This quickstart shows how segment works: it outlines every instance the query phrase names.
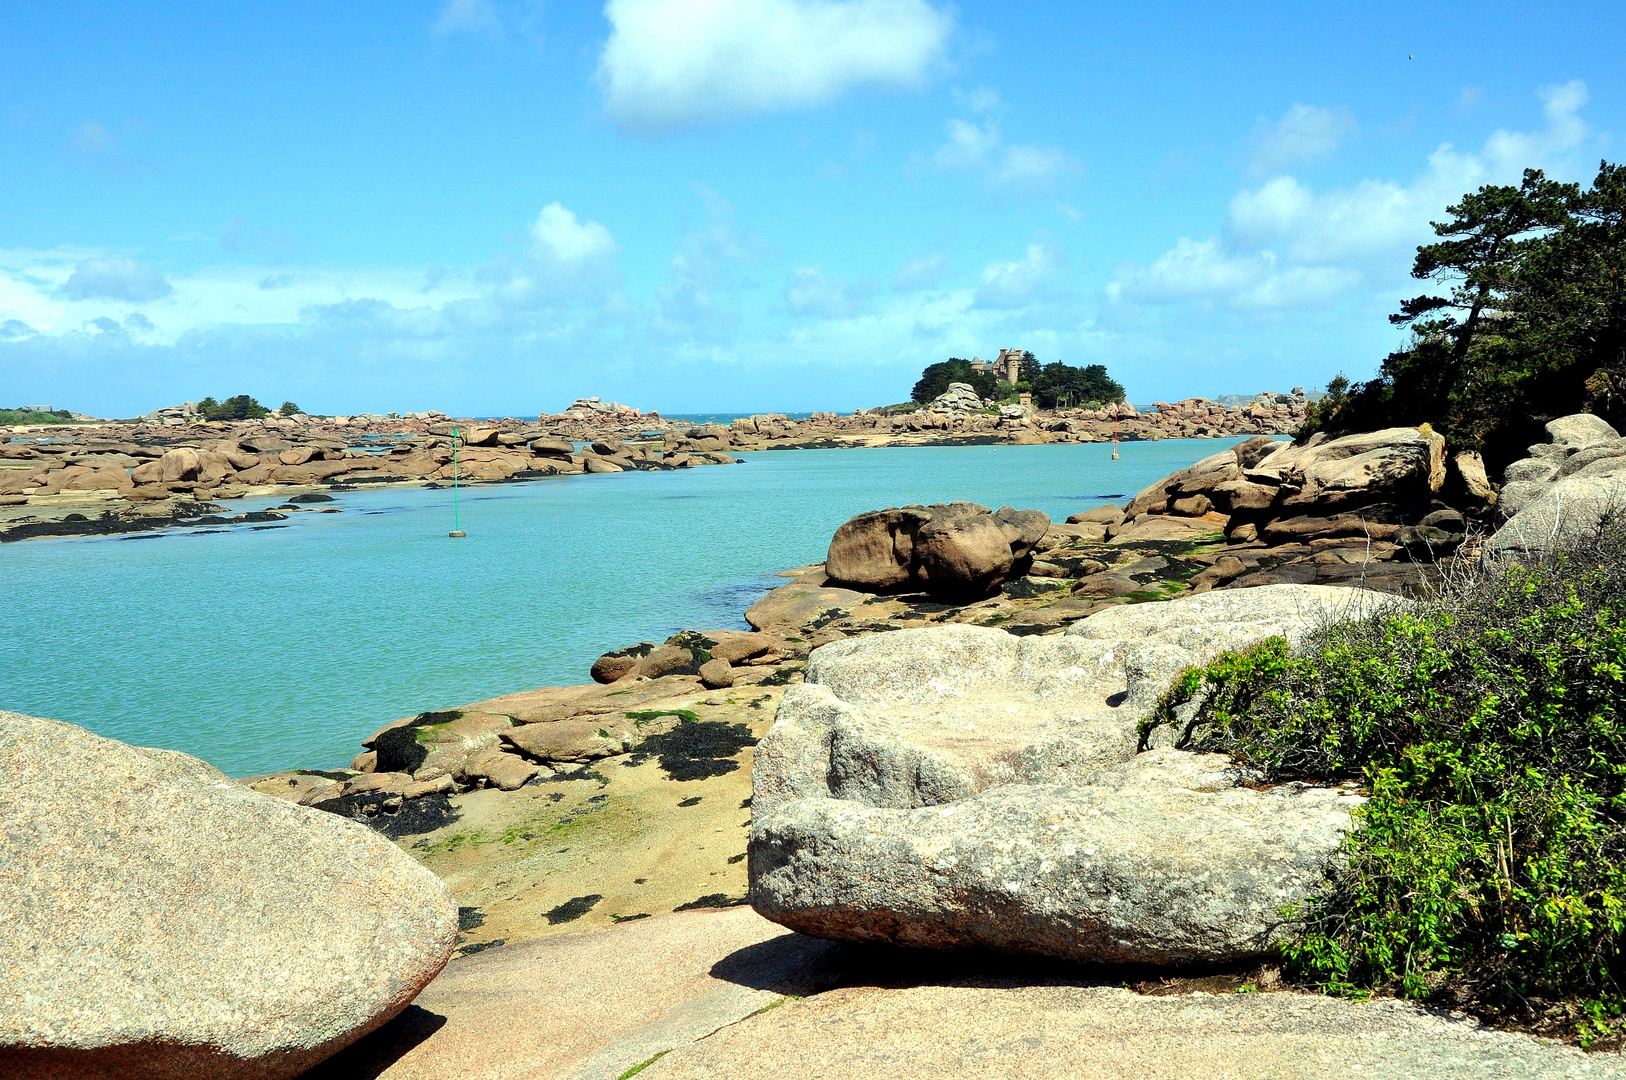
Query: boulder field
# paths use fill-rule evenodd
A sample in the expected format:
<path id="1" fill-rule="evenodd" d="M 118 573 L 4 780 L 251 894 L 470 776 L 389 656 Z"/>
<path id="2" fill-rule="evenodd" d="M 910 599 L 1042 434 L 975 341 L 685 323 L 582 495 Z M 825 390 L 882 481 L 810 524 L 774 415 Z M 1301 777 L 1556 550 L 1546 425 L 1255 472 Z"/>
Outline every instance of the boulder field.
<path id="1" fill-rule="evenodd" d="M 0 1052 L 0 1074 L 11 1080 L 169 1080 L 174 1077 L 268 1080 L 291 1078 L 398 1015 L 448 962 L 457 933 L 457 911 L 446 885 L 386 840 L 362 826 L 242 789 L 203 762 L 179 753 L 133 747 L 54 721 L 0 712 L 0 765 L 9 779 L 0 812 Z"/>
<path id="2" fill-rule="evenodd" d="M 529 420 L 456 420 L 438 412 L 403 416 L 275 417 L 255 421 L 199 422 L 195 410 L 169 409 L 142 420 L 16 428 L 0 433 L 0 541 L 56 536 L 120 533 L 191 524 L 235 524 L 260 519 L 231 515 L 220 503 L 247 496 L 382 484 L 447 483 L 453 475 L 452 438 L 455 429 L 461 445 L 457 471 L 463 482 L 488 483 L 734 463 L 731 451 L 825 447 L 981 443 L 1101 442 L 1118 435 L 1127 440 L 1291 432 L 1305 417 L 1303 395 L 1265 394 L 1244 405 L 1223 405 L 1201 399 L 1156 404 L 1150 411 L 1012 408 L 1003 414 L 961 396 L 939 408 L 898 415 L 882 410 L 816 414 L 799 420 L 772 413 L 741 418 L 728 425 L 682 423 L 589 397 L 558 414 Z"/>
<path id="3" fill-rule="evenodd" d="M 165 423 L 99 424 L 17 434 L 0 441 L 0 541 L 50 536 L 121 533 L 179 525 L 280 521 L 281 516 L 231 515 L 220 503 L 253 495 L 311 493 L 370 485 L 450 483 L 455 475 L 463 483 L 522 481 L 554 476 L 676 469 L 738 462 L 723 450 L 727 429 L 681 427 L 668 430 L 663 420 L 595 413 L 541 419 L 536 423 L 455 421 L 434 413 L 401 418 L 311 418 L 175 426 Z"/>

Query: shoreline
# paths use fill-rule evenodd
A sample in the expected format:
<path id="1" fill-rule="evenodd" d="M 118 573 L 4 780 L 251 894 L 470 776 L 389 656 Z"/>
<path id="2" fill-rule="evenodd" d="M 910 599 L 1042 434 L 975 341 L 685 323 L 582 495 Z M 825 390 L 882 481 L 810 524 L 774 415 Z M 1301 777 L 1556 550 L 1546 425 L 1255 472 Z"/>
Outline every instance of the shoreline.
<path id="1" fill-rule="evenodd" d="M 765 450 L 1095 443 L 1111 441 L 1115 423 L 1109 410 L 1034 411 L 1009 406 L 1010 415 L 944 412 L 817 414 L 801 421 L 765 413 L 722 424 L 680 425 L 631 410 L 485 422 L 455 420 L 437 413 L 397 418 L 278 419 L 232 423 L 66 424 L 0 428 L 0 543 L 55 537 L 115 535 L 198 525 L 253 525 L 281 520 L 286 506 L 235 516 L 224 503 L 252 497 L 284 500 L 366 487 L 438 486 L 452 480 L 452 430 L 459 431 L 459 486 L 640 470 L 655 471 L 739 462 L 732 452 Z M 1304 419 L 1302 404 L 1220 406 L 1195 398 L 1144 414 L 1128 414 L 1116 423 L 1121 441 L 1289 434 Z"/>
<path id="2" fill-rule="evenodd" d="M 1046 525 L 1019 572 L 983 598 L 946 599 L 910 585 L 871 593 L 830 579 L 822 562 L 780 572 L 784 581 L 743 612 L 750 631 L 695 629 L 605 652 L 584 674 L 595 680 L 522 691 L 396 719 L 363 740 L 348 769 L 285 769 L 235 781 L 257 791 L 348 817 L 382 833 L 453 885 L 461 902 L 484 920 L 464 931 L 465 952 L 690 906 L 731 906 L 745 901 L 745 831 L 733 817 L 749 809 L 754 742 L 768 734 L 785 687 L 802 681 L 810 652 L 831 642 L 900 630 L 957 624 L 1002 630 L 1016 637 L 1054 634 L 1112 607 L 1264 585 L 1341 585 L 1403 594 L 1425 588 L 1440 572 L 1434 561 L 1413 561 L 1400 543 L 1374 543 L 1369 536 L 1273 539 L 1237 536 L 1231 514 L 1164 495 L 1203 470 L 1211 483 L 1224 481 L 1217 459 L 1256 460 L 1282 443 L 1253 439 L 1166 477 L 1131 499 Z M 533 884 L 515 892 L 516 865 Z M 575 837 L 559 848 L 547 845 L 550 837 Z M 721 851 L 703 839 L 720 833 Z"/>

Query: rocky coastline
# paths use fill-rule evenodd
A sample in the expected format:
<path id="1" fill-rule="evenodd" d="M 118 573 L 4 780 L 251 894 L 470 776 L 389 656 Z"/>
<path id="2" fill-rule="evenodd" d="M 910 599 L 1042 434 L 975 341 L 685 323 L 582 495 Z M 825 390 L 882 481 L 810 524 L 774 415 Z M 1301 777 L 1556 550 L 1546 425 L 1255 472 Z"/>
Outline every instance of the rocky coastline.
<path id="1" fill-rule="evenodd" d="M 174 527 L 272 524 L 326 492 L 384 485 L 448 485 L 453 478 L 452 431 L 459 433 L 458 480 L 471 484 L 518 482 L 565 475 L 601 475 L 633 470 L 667 470 L 737 462 L 733 451 L 1000 443 L 1017 445 L 1109 441 L 1116 430 L 1123 440 L 1290 433 L 1306 415 L 1303 396 L 1263 395 L 1246 406 L 1224 406 L 1201 399 L 1159 404 L 1149 411 L 1067 410 L 931 408 L 895 416 L 879 410 L 794 419 L 763 413 L 725 424 L 688 424 L 587 398 L 561 413 L 530 420 L 457 420 L 436 412 L 394 417 L 273 417 L 258 421 L 203 422 L 174 409 L 134 423 L 107 422 L 9 429 L 0 445 L 0 542 L 46 537 L 119 534 Z M 283 506 L 236 514 L 225 504 L 245 498 L 283 499 Z"/>
<path id="2" fill-rule="evenodd" d="M 1555 541 L 1561 506 L 1613 506 L 1626 440 L 1594 417 L 1567 417 L 1500 484 L 1429 429 L 1401 428 L 1295 445 L 1257 437 L 1172 474 L 1128 500 L 1054 523 L 1037 512 L 964 503 L 867 511 L 840 527 L 823 562 L 797 568 L 744 614 L 750 630 L 698 629 L 608 652 L 592 663 L 588 683 L 529 691 L 400 719 L 372 734 L 349 769 L 292 770 L 225 783 L 203 765 L 174 779 L 328 812 L 297 817 L 387 838 L 391 874 L 427 868 L 456 895 L 456 928 L 419 935 L 400 994 L 327 1026 L 319 1050 L 253 1049 L 283 1061 L 252 1075 L 285 1076 L 388 1020 L 416 993 L 452 1025 L 406 1039 L 400 1020 L 335 1058 L 328 1068 L 365 1068 L 380 1076 L 481 1075 L 492 1040 L 511 1041 L 509 1024 L 570 1025 L 557 991 L 526 990 L 562 959 L 603 955 L 609 994 L 672 995 L 643 1027 L 606 1026 L 560 1059 L 559 1041 L 519 1042 L 536 1075 L 621 1075 L 670 1055 L 650 1076 L 747 1075 L 774 1056 L 761 1046 L 734 1062 L 696 1041 L 729 1024 L 746 1043 L 778 1021 L 754 1013 L 787 1002 L 802 1016 L 837 1009 L 854 987 L 875 986 L 875 944 L 1153 967 L 1131 990 L 1114 974 L 1079 1015 L 1139 1017 L 1123 1030 L 1173 1021 L 1184 995 L 1273 988 L 1280 904 L 1311 892 L 1363 799 L 1354 787 L 1260 786 L 1227 759 L 1145 742 L 1138 722 L 1183 668 L 1274 634 L 1297 640 L 1328 619 L 1403 607 L 1463 558 Z M 1459 1017 L 1443 1028 L 1415 1007 L 1360 1006 L 1291 994 L 1229 1023 L 1238 1063 L 1282 1046 L 1281 1017 L 1308 1008 L 1326 1033 L 1366 1024 L 1375 1042 L 1325 1040 L 1327 1077 L 1358 1069 L 1451 1068 L 1451 1075 L 1623 1075 L 1616 1063 L 1521 1035 L 1484 1057 L 1493 1034 Z M 613 959 L 638 941 L 698 966 L 680 987 Z M 95 737 L 43 726 L 34 754 Z M 1031 973 L 966 986 L 1035 987 Z M 877 988 L 871 1011 L 907 991 Z M 776 933 L 759 915 L 812 938 Z M 493 992 L 513 1011 L 493 1020 Z"/>

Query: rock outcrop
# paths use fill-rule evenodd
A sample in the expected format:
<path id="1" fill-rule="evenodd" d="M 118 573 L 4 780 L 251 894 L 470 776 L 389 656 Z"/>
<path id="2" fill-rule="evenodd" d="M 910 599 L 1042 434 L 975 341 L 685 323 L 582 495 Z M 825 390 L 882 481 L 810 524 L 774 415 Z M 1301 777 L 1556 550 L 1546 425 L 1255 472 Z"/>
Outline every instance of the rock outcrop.
<path id="1" fill-rule="evenodd" d="M 136 1080 L 182 1077 L 269 1080 L 292 1077 L 397 1015 L 447 963 L 457 932 L 457 911 L 446 886 L 383 838 L 357 825 L 242 789 L 202 762 L 179 753 L 131 747 L 52 720 L 0 713 L 0 764 L 10 779 L 7 799 L 0 802 L 0 918 L 6 927 L 0 958 L 0 1060 L 9 1079 L 100 1077 Z"/>
<path id="2" fill-rule="evenodd" d="M 1570 546 L 1594 535 L 1605 520 L 1626 525 L 1626 442 L 1610 424 L 1592 414 L 1578 414 L 1553 420 L 1546 425 L 1549 441 L 1529 447 L 1529 456 L 1509 464 L 1497 507 L 1506 520 L 1486 545 L 1490 551 L 1548 552 Z"/>
<path id="3" fill-rule="evenodd" d="M 984 403 L 971 385 L 961 382 L 951 382 L 944 393 L 936 398 L 925 407 L 928 411 L 947 413 L 958 413 L 978 411 L 984 408 Z"/>
<path id="4" fill-rule="evenodd" d="M 788 688 L 775 725 L 756 751 L 749 861 L 753 906 L 770 919 L 815 936 L 938 947 L 977 946 L 1112 962 L 1236 961 L 1269 953 L 1286 932 L 1279 909 L 1313 889 L 1348 825 L 1355 792 L 1287 785 L 1261 790 L 1245 787 L 1227 758 L 1155 748 L 1137 755 L 1137 724 L 1174 674 L 1219 652 L 1279 633 L 1295 640 L 1330 619 L 1405 601 L 1358 589 L 1281 585 L 1107 609 L 1054 636 L 1019 638 L 992 628 L 945 626 L 841 641 L 813 652 L 803 685 Z"/>
<path id="5" fill-rule="evenodd" d="M 1437 498 L 1449 475 L 1443 437 L 1418 428 L 1393 428 L 1327 440 L 1318 435 L 1301 445 L 1257 437 L 1177 472 L 1142 491 L 1124 508 L 1130 521 L 1144 520 L 1143 515 L 1203 516 L 1214 511 L 1227 517 L 1227 536 L 1241 532 L 1243 539 L 1261 538 L 1269 543 L 1304 543 L 1326 539 L 1360 538 L 1393 548 L 1419 542 L 1415 530 L 1429 514 L 1451 508 Z M 1463 539 L 1434 526 L 1434 534 L 1421 536 L 1444 555 Z"/>
<path id="6" fill-rule="evenodd" d="M 861 514 L 840 526 L 831 541 L 825 566 L 831 585 L 869 592 L 921 589 L 948 599 L 987 596 L 1009 577 L 1021 576 L 1031 564 L 1032 552 L 1051 525 L 1047 516 L 1038 511 L 1004 507 L 995 512 L 973 503 L 957 503 L 893 508 Z"/>

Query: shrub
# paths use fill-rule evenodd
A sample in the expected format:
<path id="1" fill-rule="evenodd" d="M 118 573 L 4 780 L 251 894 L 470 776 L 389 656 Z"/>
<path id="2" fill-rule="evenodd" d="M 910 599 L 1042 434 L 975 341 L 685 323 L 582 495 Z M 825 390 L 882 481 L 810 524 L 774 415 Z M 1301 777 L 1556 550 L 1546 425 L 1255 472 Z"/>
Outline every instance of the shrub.
<path id="1" fill-rule="evenodd" d="M 946 361 L 928 366 L 911 391 L 911 401 L 922 404 L 929 403 L 946 391 L 952 382 L 962 382 L 971 385 L 980 398 L 989 398 L 995 393 L 996 379 L 993 374 L 979 372 L 973 369 L 970 362 L 961 358 L 952 358 Z"/>
<path id="2" fill-rule="evenodd" d="M 270 411 L 249 395 L 244 394 L 231 397 L 222 402 L 217 402 L 211 397 L 206 397 L 197 403 L 198 414 L 203 420 L 222 421 L 253 419 L 262 419 L 270 415 Z"/>
<path id="3" fill-rule="evenodd" d="M 1289 973 L 1328 992 L 1359 995 L 1379 990 L 1433 1000 L 1540 1031 L 1619 1039 L 1626 994 L 1622 987 L 1626 899 L 1626 536 L 1612 526 L 1595 546 L 1535 562 L 1492 567 L 1405 612 L 1326 627 L 1297 652 L 1279 637 L 1184 673 L 1142 728 L 1142 748 L 1163 728 L 1182 748 L 1229 753 L 1274 781 L 1360 781 L 1370 796 L 1319 894 L 1297 912 L 1303 929 L 1286 951 Z"/>

